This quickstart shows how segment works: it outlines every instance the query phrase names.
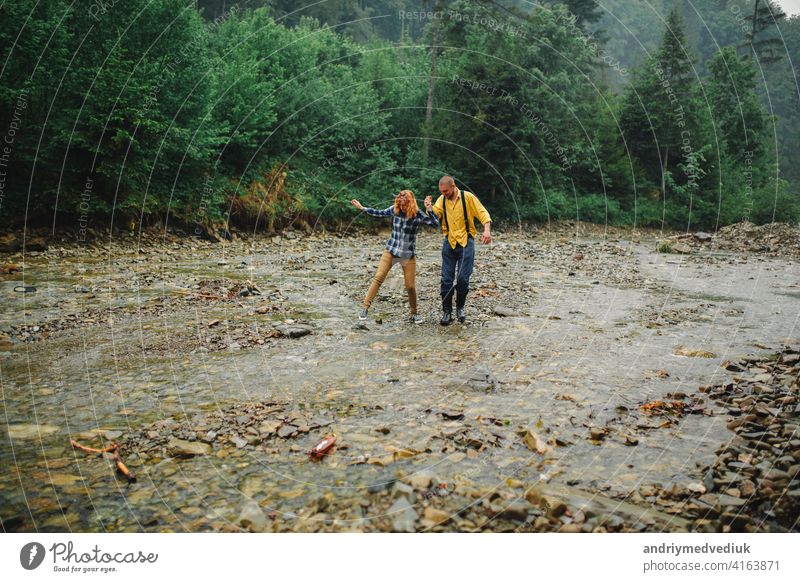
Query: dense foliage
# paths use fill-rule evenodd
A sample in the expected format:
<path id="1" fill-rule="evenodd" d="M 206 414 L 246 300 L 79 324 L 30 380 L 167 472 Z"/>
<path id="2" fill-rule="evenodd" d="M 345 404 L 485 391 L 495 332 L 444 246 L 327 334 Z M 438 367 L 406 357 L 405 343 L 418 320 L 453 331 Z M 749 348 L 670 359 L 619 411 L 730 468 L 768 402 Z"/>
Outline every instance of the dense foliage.
<path id="1" fill-rule="evenodd" d="M 570 1 L 529 2 L 468 0 L 426 2 L 331 0 L 303 5 L 285 1 L 163 0 L 19 0 L 0 4 L 0 133 L 0 218 L 4 227 L 34 221 L 68 227 L 175 222 L 206 227 L 232 222 L 254 228 L 347 223 L 355 216 L 347 201 L 358 196 L 366 204 L 387 205 L 395 191 L 407 186 L 422 196 L 435 193 L 437 177 L 448 172 L 484 200 L 498 221 L 570 219 L 682 228 L 714 228 L 745 218 L 755 221 L 800 221 L 800 93 L 792 63 L 800 63 L 800 19 L 772 15 L 772 3 L 662 0 L 649 3 Z M 758 29 L 746 25 L 757 7 Z"/>

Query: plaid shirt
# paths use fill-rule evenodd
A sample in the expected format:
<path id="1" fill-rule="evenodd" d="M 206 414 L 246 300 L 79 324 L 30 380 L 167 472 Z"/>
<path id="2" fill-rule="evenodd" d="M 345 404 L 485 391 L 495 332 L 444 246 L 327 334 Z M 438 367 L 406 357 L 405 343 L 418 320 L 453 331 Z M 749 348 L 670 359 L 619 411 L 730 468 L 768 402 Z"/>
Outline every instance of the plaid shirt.
<path id="1" fill-rule="evenodd" d="M 372 216 L 393 216 L 392 232 L 385 248 L 394 256 L 402 258 L 411 258 L 415 256 L 415 248 L 416 234 L 420 225 L 425 224 L 435 227 L 440 227 L 440 223 L 434 212 L 426 213 L 418 211 L 417 215 L 409 219 L 394 213 L 394 205 L 384 210 L 369 208 L 364 209 L 365 213 Z"/>

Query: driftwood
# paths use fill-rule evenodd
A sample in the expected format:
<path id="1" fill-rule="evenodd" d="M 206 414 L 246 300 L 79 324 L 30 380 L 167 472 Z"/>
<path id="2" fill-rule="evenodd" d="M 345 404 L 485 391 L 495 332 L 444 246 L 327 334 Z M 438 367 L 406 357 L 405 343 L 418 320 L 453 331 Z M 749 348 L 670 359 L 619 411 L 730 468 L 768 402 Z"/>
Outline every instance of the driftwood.
<path id="1" fill-rule="evenodd" d="M 136 481 L 136 477 L 127 467 L 122 460 L 120 452 L 122 447 L 114 441 L 103 449 L 98 449 L 82 445 L 76 441 L 71 439 L 70 443 L 72 447 L 83 452 L 100 455 L 104 453 L 113 453 L 116 468 L 118 472 L 128 479 L 129 483 Z"/>
<path id="2" fill-rule="evenodd" d="M 114 454 L 114 458 L 117 471 L 127 478 L 129 482 L 134 482 L 136 479 L 135 475 L 131 472 L 123 462 L 120 454 L 121 446 L 115 443 Z"/>
<path id="3" fill-rule="evenodd" d="M 112 452 L 117 445 L 113 443 L 103 449 L 97 449 L 85 446 L 81 444 L 74 440 L 69 440 L 72 447 L 83 452 L 100 455 L 107 452 Z"/>

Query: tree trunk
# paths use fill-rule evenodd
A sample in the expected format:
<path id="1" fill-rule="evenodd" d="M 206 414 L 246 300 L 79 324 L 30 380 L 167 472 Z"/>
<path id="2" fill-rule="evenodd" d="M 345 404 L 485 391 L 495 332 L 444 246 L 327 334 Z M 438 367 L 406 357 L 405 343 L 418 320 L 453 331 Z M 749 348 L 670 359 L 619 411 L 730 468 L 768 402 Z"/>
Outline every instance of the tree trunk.
<path id="1" fill-rule="evenodd" d="M 756 61 L 755 42 L 755 36 L 757 32 L 757 18 L 759 7 L 760 0 L 755 0 L 754 7 L 752 22 L 752 28 L 751 32 L 750 45 L 751 57 L 754 63 Z"/>
<path id="2" fill-rule="evenodd" d="M 668 170 L 668 147 L 665 147 L 662 167 L 661 188 L 662 195 L 662 199 L 666 200 L 666 174 Z"/>

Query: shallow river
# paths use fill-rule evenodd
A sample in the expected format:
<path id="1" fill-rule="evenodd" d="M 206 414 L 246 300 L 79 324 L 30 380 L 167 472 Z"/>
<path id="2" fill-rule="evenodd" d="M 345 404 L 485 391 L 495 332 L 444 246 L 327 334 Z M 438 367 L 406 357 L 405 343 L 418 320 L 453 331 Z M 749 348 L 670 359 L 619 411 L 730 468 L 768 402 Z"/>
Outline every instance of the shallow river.
<path id="1" fill-rule="evenodd" d="M 363 327 L 355 317 L 380 254 L 385 236 L 278 238 L 216 245 L 180 242 L 137 248 L 130 239 L 95 248 L 69 248 L 26 257 L 24 273 L 0 276 L 0 331 L 12 339 L 1 350 L 0 518 L 6 531 L 198 531 L 234 529 L 242 505 L 250 499 L 289 518 L 312 499 L 328 494 L 357 501 L 367 488 L 425 468 L 442 483 L 467 482 L 490 488 L 511 478 L 525 482 L 542 480 L 610 494 L 633 490 L 645 483 L 689 482 L 731 436 L 721 415 L 690 414 L 664 426 L 640 413 L 640 404 L 675 393 L 696 394 L 700 385 L 723 382 L 730 374 L 720 365 L 727 359 L 775 351 L 786 341 L 797 343 L 800 306 L 800 266 L 790 260 L 705 253 L 689 255 L 657 254 L 654 240 L 579 239 L 501 234 L 493 246 L 478 248 L 467 325 L 438 326 L 438 237 L 427 232 L 420 242 L 418 289 L 424 325 L 407 323 L 400 268 L 391 272 Z M 71 449 L 70 437 L 93 447 L 143 431 L 165 419 L 206 428 L 208 416 L 245 402 L 272 402 L 305 418 L 327 418 L 323 426 L 286 438 L 273 437 L 265 447 L 215 445 L 214 453 L 186 458 L 122 451 L 138 480 L 130 485 L 116 475 L 112 463 Z M 199 281 L 223 278 L 254 283 L 261 294 L 219 302 L 192 295 Z M 331 430 L 343 445 L 322 463 L 310 462 L 305 451 Z M 547 456 L 532 451 L 519 435 L 530 427 L 550 443 Z M 275 337 L 273 325 L 309 325 L 314 332 L 299 338 Z M 398 450 L 414 453 L 385 462 L 367 462 Z M 35 294 L 13 292 L 22 283 L 37 287 Z M 590 439 L 592 427 L 608 430 L 603 439 Z M 514 311 L 508 318 L 494 314 L 498 306 Z M 680 355 L 701 349 L 706 357 Z"/>

